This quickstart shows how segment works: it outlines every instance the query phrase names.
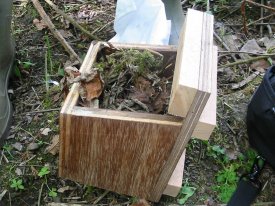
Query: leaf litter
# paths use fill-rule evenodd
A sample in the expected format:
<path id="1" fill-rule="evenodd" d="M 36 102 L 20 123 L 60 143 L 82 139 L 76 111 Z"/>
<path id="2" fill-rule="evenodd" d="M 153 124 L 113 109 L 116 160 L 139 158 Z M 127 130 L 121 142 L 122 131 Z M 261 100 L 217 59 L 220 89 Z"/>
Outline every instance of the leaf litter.
<path id="1" fill-rule="evenodd" d="M 119 49 L 108 43 L 109 44 L 103 45 L 97 57 L 97 61 L 90 70 L 80 74 L 75 70 L 71 69 L 67 71 L 68 75 L 68 82 L 80 82 L 79 92 L 81 100 L 79 104 L 83 106 L 89 106 L 92 100 L 97 99 L 99 100 L 99 107 L 101 108 L 126 111 L 147 112 L 159 114 L 163 114 L 167 112 L 172 83 L 173 68 L 171 67 L 164 66 L 164 60 L 163 55 L 157 52 L 145 49 L 146 50 L 128 49 Z M 167 73 L 166 69 L 169 70 L 170 76 L 167 77 Z M 171 60 L 172 63 L 175 59 Z"/>

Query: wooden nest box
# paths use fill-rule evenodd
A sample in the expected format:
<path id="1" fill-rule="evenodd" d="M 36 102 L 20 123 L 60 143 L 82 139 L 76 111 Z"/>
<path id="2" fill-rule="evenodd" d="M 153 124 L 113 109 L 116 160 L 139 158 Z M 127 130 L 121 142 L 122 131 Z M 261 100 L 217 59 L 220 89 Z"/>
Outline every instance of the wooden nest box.
<path id="1" fill-rule="evenodd" d="M 60 145 L 59 176 L 119 193 L 142 198 L 157 202 L 163 193 L 167 194 L 176 195 L 180 186 L 173 188 L 173 184 L 177 171 L 184 166 L 179 164 L 179 160 L 184 161 L 184 152 L 187 144 L 191 137 L 203 139 L 208 139 L 216 124 L 217 48 L 213 46 L 213 15 L 193 10 L 189 10 L 185 20 L 178 47 L 170 46 L 137 45 L 125 44 L 113 44 L 118 48 L 133 48 L 141 50 L 148 49 L 156 51 L 168 58 L 172 55 L 176 55 L 174 76 L 168 112 L 172 115 L 162 115 L 88 108 L 77 106 L 79 98 L 78 83 L 73 85 L 61 111 L 60 118 Z M 100 42 L 91 46 L 79 71 L 83 72 L 87 69 L 92 67 L 96 59 L 101 44 Z"/>

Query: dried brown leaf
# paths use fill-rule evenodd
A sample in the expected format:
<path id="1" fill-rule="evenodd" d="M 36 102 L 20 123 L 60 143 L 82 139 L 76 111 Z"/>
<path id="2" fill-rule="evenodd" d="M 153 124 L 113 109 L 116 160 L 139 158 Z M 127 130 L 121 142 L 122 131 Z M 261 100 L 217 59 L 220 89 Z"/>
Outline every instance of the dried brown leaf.
<path id="1" fill-rule="evenodd" d="M 261 60 L 259 60 L 253 63 L 250 67 L 252 70 L 256 70 L 260 72 L 265 72 L 265 71 L 270 65 L 271 64 L 267 61 L 263 59 Z"/>
<path id="2" fill-rule="evenodd" d="M 62 193 L 63 193 L 70 190 L 74 190 L 77 188 L 69 186 L 64 186 L 66 187 L 59 188 L 57 191 L 57 192 Z"/>
<path id="3" fill-rule="evenodd" d="M 51 130 L 50 128 L 41 128 L 40 131 L 42 135 L 47 136 L 48 136 L 48 135 Z"/>
<path id="4" fill-rule="evenodd" d="M 81 87 L 82 87 L 84 91 L 82 95 L 85 95 L 84 98 L 86 101 L 90 101 L 94 99 L 99 97 L 101 94 L 103 90 L 103 82 L 100 76 L 100 73 L 98 72 L 96 72 L 92 79 L 87 77 L 88 81 L 81 81 Z"/>
<path id="5" fill-rule="evenodd" d="M 54 135 L 56 136 L 53 136 L 51 143 L 52 144 L 48 146 L 45 150 L 46 153 L 52 153 L 50 154 L 54 155 L 58 154 L 59 150 L 59 144 L 60 146 L 59 139 L 59 135 Z"/>
<path id="6" fill-rule="evenodd" d="M 154 100 L 152 105 L 155 112 L 155 113 L 159 113 L 163 112 L 166 104 L 167 104 L 167 100 L 169 96 L 168 92 L 167 91 L 166 86 L 167 85 L 163 84 L 162 89 L 159 93 Z"/>
<path id="7" fill-rule="evenodd" d="M 41 31 L 42 30 L 48 27 L 46 23 L 42 20 L 34 19 L 33 22 L 34 25 L 36 26 L 37 30 Z"/>

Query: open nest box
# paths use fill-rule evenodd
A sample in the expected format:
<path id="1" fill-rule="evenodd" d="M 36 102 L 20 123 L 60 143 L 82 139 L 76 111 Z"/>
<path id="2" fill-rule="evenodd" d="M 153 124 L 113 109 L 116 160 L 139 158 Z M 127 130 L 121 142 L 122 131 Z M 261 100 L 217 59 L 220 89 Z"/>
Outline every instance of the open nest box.
<path id="1" fill-rule="evenodd" d="M 123 44 L 112 44 L 117 48 L 132 48 L 140 50 L 148 49 L 160 53 L 167 59 L 174 55 L 176 57 L 171 96 L 167 115 L 109 110 L 84 107 L 79 106 L 79 83 L 74 83 L 66 99 L 60 115 L 60 147 L 59 176 L 83 183 L 119 193 L 142 198 L 156 202 L 160 200 L 161 194 L 176 195 L 179 190 L 181 183 L 177 188 L 168 187 L 170 183 L 174 184 L 172 179 L 177 178 L 175 173 L 183 167 L 179 162 L 184 161 L 184 152 L 187 144 L 191 137 L 203 139 L 208 139 L 216 124 L 217 48 L 213 46 L 213 15 L 193 10 L 188 10 L 182 31 L 178 47 L 172 46 L 139 45 Z M 81 72 L 93 67 L 103 43 L 99 41 L 96 45 L 92 44 L 79 71 Z"/>

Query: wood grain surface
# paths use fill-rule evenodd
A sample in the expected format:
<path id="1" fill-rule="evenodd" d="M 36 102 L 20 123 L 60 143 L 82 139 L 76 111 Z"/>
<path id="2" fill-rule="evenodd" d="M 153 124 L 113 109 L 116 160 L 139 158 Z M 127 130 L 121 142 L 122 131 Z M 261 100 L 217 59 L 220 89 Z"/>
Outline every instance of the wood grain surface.
<path id="1" fill-rule="evenodd" d="M 92 117 L 92 112 L 83 117 L 81 108 L 75 107 L 70 115 L 66 117 L 66 122 L 63 122 L 63 129 L 69 131 L 63 141 L 63 159 L 60 160 L 62 169 L 62 177 L 78 181 L 87 184 L 124 194 L 150 199 L 150 191 L 157 181 L 158 175 L 165 163 L 173 146 L 179 131 L 176 126 L 164 124 L 158 120 L 159 124 L 149 122 L 137 121 L 133 121 L 128 118 L 109 118 L 106 116 L 99 117 L 99 115 Z"/>

